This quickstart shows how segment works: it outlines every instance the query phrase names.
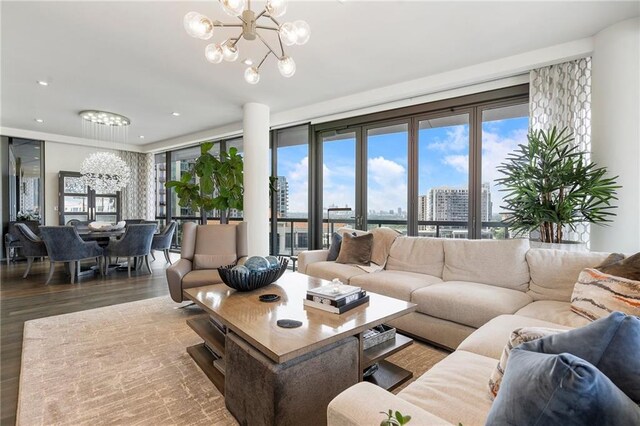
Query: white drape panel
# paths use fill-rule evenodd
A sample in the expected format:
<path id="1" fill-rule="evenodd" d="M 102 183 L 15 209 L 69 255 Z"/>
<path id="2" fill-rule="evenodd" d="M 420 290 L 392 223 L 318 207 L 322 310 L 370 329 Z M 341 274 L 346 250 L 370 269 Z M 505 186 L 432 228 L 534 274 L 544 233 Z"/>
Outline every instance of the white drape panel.
<path id="1" fill-rule="evenodd" d="M 573 133 L 576 144 L 589 156 L 591 149 L 591 58 L 589 57 L 532 70 L 530 74 L 530 127 L 536 130 L 541 129 L 547 131 L 556 126 L 560 129 L 567 127 Z M 577 227 L 577 232 L 565 231 L 566 239 L 588 243 L 590 230 L 589 225 L 585 223 Z"/>
<path id="2" fill-rule="evenodd" d="M 119 155 L 131 169 L 131 182 L 121 191 L 122 211 L 122 219 L 136 219 L 155 220 L 155 215 L 154 166 L 154 155 L 150 154 L 138 153 L 126 151 L 120 151 Z"/>

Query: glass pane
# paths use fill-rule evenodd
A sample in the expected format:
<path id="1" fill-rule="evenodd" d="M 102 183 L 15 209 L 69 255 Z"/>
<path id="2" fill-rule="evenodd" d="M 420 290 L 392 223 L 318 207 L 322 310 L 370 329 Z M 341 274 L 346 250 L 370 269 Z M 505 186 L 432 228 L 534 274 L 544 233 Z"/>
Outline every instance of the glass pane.
<path id="1" fill-rule="evenodd" d="M 408 124 L 404 123 L 367 130 L 367 223 L 368 229 L 380 226 L 388 226 L 406 234 L 407 230 L 407 208 L 408 156 Z"/>
<path id="2" fill-rule="evenodd" d="M 8 179 L 8 206 L 9 220 L 29 220 L 40 221 L 41 203 L 43 175 L 40 158 L 43 142 L 18 138 L 11 138 L 8 147 L 8 162 L 9 166 Z"/>
<path id="3" fill-rule="evenodd" d="M 308 170 L 309 164 L 308 135 L 309 127 L 305 125 L 277 131 L 277 180 L 276 185 L 278 192 L 274 195 L 276 199 L 276 207 L 275 214 L 278 219 L 277 224 L 277 231 L 278 235 L 275 252 L 281 255 L 296 255 L 300 252 L 308 249 L 308 185 L 309 179 Z"/>
<path id="4" fill-rule="evenodd" d="M 95 203 L 96 213 L 116 213 L 117 209 L 116 197 L 106 197 L 96 196 Z"/>
<path id="5" fill-rule="evenodd" d="M 331 231 L 345 225 L 354 226 L 354 220 L 350 218 L 355 215 L 355 200 L 356 196 L 355 187 L 356 141 L 355 131 L 342 134 L 337 134 L 323 137 L 323 168 L 322 172 L 323 180 L 323 247 L 329 247 Z"/>
<path id="6" fill-rule="evenodd" d="M 418 146 L 419 157 L 418 162 L 419 183 L 418 188 L 418 233 L 422 236 L 436 236 L 450 238 L 467 238 L 468 234 L 469 178 L 469 118 L 468 113 L 419 121 Z"/>
<path id="7" fill-rule="evenodd" d="M 498 172 L 497 167 L 506 160 L 507 156 L 516 149 L 518 145 L 527 143 L 528 121 L 528 103 L 511 106 L 484 110 L 482 114 L 482 169 L 481 173 L 482 179 L 482 238 L 504 239 L 509 237 L 508 228 L 499 225 L 502 220 L 500 209 L 503 204 L 503 195 L 500 185 L 495 184 L 495 180 L 503 175 Z"/>
<path id="8" fill-rule="evenodd" d="M 64 196 L 64 201 L 63 212 L 86 212 L 88 209 L 88 196 Z"/>
<path id="9" fill-rule="evenodd" d="M 165 186 L 166 180 L 166 153 L 156 154 L 155 159 L 155 177 L 156 199 L 156 211 L 155 213 L 156 217 L 166 217 L 166 190 Z"/>
<path id="10" fill-rule="evenodd" d="M 88 215 L 76 214 L 64 214 L 64 218 L 63 222 L 65 225 L 69 225 L 70 220 L 88 221 Z"/>
<path id="11" fill-rule="evenodd" d="M 113 215 L 109 214 L 96 214 L 96 221 L 105 222 L 110 222 L 114 223 L 117 222 L 117 217 L 114 213 Z"/>
<path id="12" fill-rule="evenodd" d="M 180 180 L 184 173 L 191 172 L 197 158 L 200 154 L 200 147 L 199 146 L 172 152 L 171 176 L 171 180 Z M 190 216 L 199 216 L 199 211 L 194 211 L 188 207 L 182 207 L 178 205 L 179 200 L 175 190 L 171 190 L 172 204 L 171 217 Z M 191 180 L 194 184 L 196 182 L 195 177 Z"/>
<path id="13" fill-rule="evenodd" d="M 244 154 L 243 153 L 243 138 L 236 138 L 226 142 L 226 147 L 227 153 L 231 147 L 235 147 L 240 155 Z M 229 212 L 229 219 L 234 218 L 238 219 L 242 218 L 242 212 L 232 208 Z M 268 157 L 265 161 L 269 161 Z"/>

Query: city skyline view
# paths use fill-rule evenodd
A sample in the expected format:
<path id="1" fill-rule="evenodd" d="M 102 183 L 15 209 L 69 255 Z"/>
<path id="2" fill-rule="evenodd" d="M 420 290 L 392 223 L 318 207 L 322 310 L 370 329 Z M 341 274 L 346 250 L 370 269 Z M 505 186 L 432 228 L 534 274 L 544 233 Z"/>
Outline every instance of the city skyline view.
<path id="1" fill-rule="evenodd" d="M 469 177 L 469 124 L 460 124 L 420 129 L 418 137 L 418 196 L 428 195 L 430 189 L 467 189 Z M 396 126 L 388 133 L 370 135 L 368 139 L 367 174 L 367 211 L 372 215 L 377 213 L 389 215 L 391 211 L 400 217 L 398 209 L 406 215 L 407 205 L 408 161 L 407 131 L 396 131 Z M 500 176 L 497 167 L 518 145 L 527 143 L 528 116 L 482 122 L 482 183 L 489 185 L 493 217 L 498 219 L 504 195 L 493 182 Z M 323 144 L 324 157 L 323 168 L 323 210 L 333 206 L 355 208 L 356 166 L 356 146 L 355 135 L 347 133 L 342 139 L 334 139 Z M 287 213 L 288 217 L 306 217 L 308 210 L 308 146 L 304 144 L 278 148 L 278 175 L 286 179 L 288 190 L 287 200 L 288 204 Z"/>

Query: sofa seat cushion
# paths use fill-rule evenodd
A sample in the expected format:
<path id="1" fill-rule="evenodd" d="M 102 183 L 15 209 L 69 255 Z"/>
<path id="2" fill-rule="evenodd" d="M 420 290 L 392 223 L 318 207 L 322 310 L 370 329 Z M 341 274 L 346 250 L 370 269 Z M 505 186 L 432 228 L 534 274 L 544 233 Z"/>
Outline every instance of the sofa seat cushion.
<path id="1" fill-rule="evenodd" d="M 444 239 L 444 246 L 445 262 L 442 276 L 444 281 L 469 281 L 526 292 L 529 286 L 530 277 L 526 254 L 529 249 L 529 240 L 521 239 L 499 240 L 470 240 Z"/>
<path id="2" fill-rule="evenodd" d="M 516 315 L 524 316 L 539 319 L 550 322 L 571 327 L 579 327 L 590 323 L 589 320 L 577 314 L 571 310 L 571 304 L 568 302 L 546 300 L 542 301 L 536 301 L 524 307 L 516 312 Z"/>
<path id="3" fill-rule="evenodd" d="M 534 318 L 518 315 L 500 315 L 485 324 L 469 336 L 459 345 L 458 349 L 493 358 L 499 359 L 505 346 L 509 340 L 511 333 L 516 329 L 526 327 L 533 327 L 568 330 L 570 327 Z"/>
<path id="4" fill-rule="evenodd" d="M 411 302 L 418 304 L 417 311 L 435 317 L 478 328 L 497 316 L 504 314 L 512 314 L 532 301 L 531 297 L 520 291 L 473 282 L 459 281 L 450 281 L 436 284 L 417 290 L 412 294 Z"/>
<path id="5" fill-rule="evenodd" d="M 332 280 L 337 278 L 344 283 L 348 283 L 351 278 L 358 275 L 366 274 L 366 272 L 356 266 L 348 264 L 342 264 L 330 261 L 322 261 L 309 264 L 306 268 L 305 274 L 315 277 L 327 280 Z"/>
<path id="6" fill-rule="evenodd" d="M 464 351 L 458 350 L 441 361 L 399 393 L 399 397 L 435 415 L 456 425 L 461 423 L 465 426 L 484 425 L 492 402 L 487 391 L 487 381 L 497 362 L 495 359 Z M 384 410 L 388 407 L 379 407 Z"/>
<path id="7" fill-rule="evenodd" d="M 352 285 L 359 286 L 368 291 L 407 301 L 410 301 L 411 294 L 416 290 L 433 284 L 443 282 L 440 278 L 428 275 L 402 271 L 384 271 L 355 276 L 351 278 L 350 283 Z"/>
<path id="8" fill-rule="evenodd" d="M 182 279 L 182 288 L 184 289 L 202 286 L 223 283 L 217 270 L 193 270 L 186 274 Z"/>
<path id="9" fill-rule="evenodd" d="M 528 292 L 535 301 L 542 300 L 552 300 L 566 302 L 570 302 L 574 286 L 581 271 L 586 268 L 593 268 L 601 263 L 608 257 L 608 253 L 590 252 L 573 252 L 561 250 L 541 249 L 531 249 L 525 254 L 530 270 L 531 280 Z"/>

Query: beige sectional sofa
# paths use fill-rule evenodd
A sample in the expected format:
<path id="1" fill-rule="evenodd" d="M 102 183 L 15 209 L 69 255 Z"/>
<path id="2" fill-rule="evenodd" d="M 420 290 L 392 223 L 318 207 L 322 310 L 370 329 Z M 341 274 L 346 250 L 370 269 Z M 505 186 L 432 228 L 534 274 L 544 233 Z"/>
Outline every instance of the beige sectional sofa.
<path id="1" fill-rule="evenodd" d="M 406 333 L 455 351 L 396 395 L 366 382 L 359 383 L 336 397 L 327 408 L 329 425 L 350 425 L 379 424 L 382 419 L 380 412 L 393 409 L 412 416 L 411 425 L 463 424 L 467 426 L 484 424 L 492 402 L 489 396 L 488 380 L 512 331 L 520 327 L 573 328 L 587 324 L 588 320 L 570 311 L 570 296 L 580 271 L 599 264 L 607 257 L 607 253 L 561 251 L 529 248 L 528 240 L 517 239 L 500 241 L 442 239 L 398 236 L 389 248 L 384 270 L 369 273 L 354 265 L 341 265 L 326 261 L 327 250 L 308 251 L 299 255 L 300 272 L 327 279 L 337 278 L 371 291 L 417 303 L 417 311 L 396 320 L 392 324 Z"/>

